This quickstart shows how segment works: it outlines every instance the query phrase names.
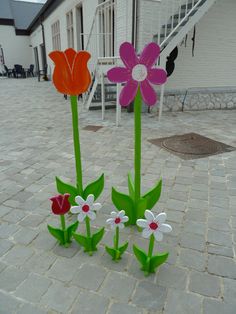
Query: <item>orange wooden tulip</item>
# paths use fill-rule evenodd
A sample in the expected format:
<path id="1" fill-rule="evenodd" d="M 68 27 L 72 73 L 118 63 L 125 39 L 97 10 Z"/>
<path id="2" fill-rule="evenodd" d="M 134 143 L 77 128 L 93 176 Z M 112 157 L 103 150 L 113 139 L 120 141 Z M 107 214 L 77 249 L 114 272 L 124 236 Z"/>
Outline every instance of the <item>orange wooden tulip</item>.
<path id="1" fill-rule="evenodd" d="M 56 88 L 60 93 L 70 95 L 78 95 L 84 93 L 88 88 L 91 82 L 91 78 L 90 73 L 87 66 L 87 63 L 91 56 L 88 51 L 82 51 L 76 52 L 74 49 L 70 48 L 63 52 L 61 51 L 54 51 L 49 54 L 49 56 L 55 64 L 53 75 L 53 82 Z"/>

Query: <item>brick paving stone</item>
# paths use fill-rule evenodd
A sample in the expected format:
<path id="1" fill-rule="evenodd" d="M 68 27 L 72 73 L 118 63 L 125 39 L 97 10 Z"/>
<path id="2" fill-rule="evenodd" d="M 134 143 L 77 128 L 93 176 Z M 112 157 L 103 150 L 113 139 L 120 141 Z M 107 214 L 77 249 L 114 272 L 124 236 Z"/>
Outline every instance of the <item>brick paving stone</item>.
<path id="1" fill-rule="evenodd" d="M 190 277 L 189 290 L 196 293 L 206 296 L 213 297 L 218 297 L 220 293 L 220 281 L 219 277 L 213 276 L 206 273 L 203 273 L 192 271 L 190 275 Z"/>
<path id="2" fill-rule="evenodd" d="M 107 309 L 109 304 L 109 299 L 98 294 L 96 294 L 92 292 L 86 292 L 88 291 L 84 292 L 81 292 L 79 295 L 77 300 L 74 305 L 72 310 L 72 314 L 90 314 L 96 312 L 96 314 L 103 314 L 107 313 Z"/>
<path id="3" fill-rule="evenodd" d="M 14 244 L 11 241 L 3 239 L 0 239 L 0 256 L 3 256 L 9 249 L 13 247 Z"/>
<path id="4" fill-rule="evenodd" d="M 201 297 L 195 294 L 189 293 L 183 291 L 173 290 L 171 289 L 168 293 L 167 302 L 165 307 L 164 314 L 200 314 L 201 312 L 201 304 L 202 302 Z"/>
<path id="5" fill-rule="evenodd" d="M 48 276 L 56 279 L 59 280 L 67 282 L 71 281 L 77 274 L 79 272 L 77 259 L 71 258 L 62 258 L 60 259 L 59 259 L 55 262 L 47 273 Z"/>
<path id="6" fill-rule="evenodd" d="M 23 304 L 17 312 L 17 314 L 46 314 L 49 313 L 45 310 L 38 307 L 32 305 L 32 304 L 26 303 L 28 304 Z"/>
<path id="7" fill-rule="evenodd" d="M 209 255 L 208 262 L 208 271 L 209 273 L 224 277 L 233 278 L 231 279 L 236 279 L 236 264 L 234 260 L 234 259 L 226 257 L 215 255 Z"/>
<path id="8" fill-rule="evenodd" d="M 6 314 L 15 313 L 16 309 L 20 306 L 20 301 L 15 298 L 12 296 L 8 294 L 6 294 L 0 291 L 0 314 Z"/>
<path id="9" fill-rule="evenodd" d="M 205 240 L 203 236 L 201 235 L 194 234 L 194 233 L 187 232 L 181 234 L 181 238 L 180 243 L 181 247 L 185 247 L 186 248 L 198 250 L 203 252 L 205 248 Z"/>
<path id="10" fill-rule="evenodd" d="M 36 274 L 30 274 L 28 278 L 16 289 L 15 294 L 16 296 L 31 302 L 39 302 L 42 296 L 48 289 L 52 283 L 51 280 Z"/>
<path id="11" fill-rule="evenodd" d="M 68 313 L 68 311 L 71 307 L 79 293 L 79 289 L 76 287 L 72 286 L 68 287 L 58 282 L 54 282 L 51 286 L 41 299 L 41 304 L 42 304 L 48 307 L 53 310 L 57 311 L 61 313 Z"/>
<path id="12" fill-rule="evenodd" d="M 37 253 L 35 254 L 26 261 L 22 267 L 27 270 L 33 272 L 41 274 L 44 274 L 52 265 L 55 261 L 56 260 L 56 256 L 46 251 L 47 252 L 43 252 Z"/>
<path id="13" fill-rule="evenodd" d="M 111 272 L 106 278 L 103 283 L 100 289 L 99 290 L 100 293 L 107 297 L 111 297 L 117 300 L 124 302 L 128 302 L 132 294 L 135 287 L 136 281 L 136 280 L 129 276 L 124 275 L 120 273 Z"/>
<path id="14" fill-rule="evenodd" d="M 157 284 L 168 288 L 174 288 L 183 289 L 183 291 L 186 287 L 187 279 L 187 275 L 186 271 L 178 267 L 166 264 L 161 266 L 158 273 L 157 274 Z"/>
<path id="15" fill-rule="evenodd" d="M 25 263 L 27 259 L 29 259 L 34 253 L 34 252 L 31 248 L 22 246 L 15 246 L 3 257 L 3 261 L 12 265 L 21 265 Z"/>
<path id="16" fill-rule="evenodd" d="M 219 313 L 226 314 L 235 314 L 236 302 L 234 301 L 231 303 L 226 302 L 222 302 L 218 300 L 210 299 L 206 298 L 203 302 L 203 314 L 215 314 Z"/>
<path id="17" fill-rule="evenodd" d="M 228 232 L 230 232 L 230 228 L 229 221 L 228 219 L 225 219 L 217 217 L 209 217 L 208 220 L 208 227 L 210 228 L 219 231 L 217 230 Z"/>
<path id="18" fill-rule="evenodd" d="M 25 217 L 25 213 L 23 211 L 19 210 L 15 209 L 17 210 L 10 210 L 12 211 L 8 213 L 8 214 L 4 216 L 3 220 L 8 222 L 11 223 L 16 223 L 18 222 Z"/>
<path id="19" fill-rule="evenodd" d="M 0 205 L 0 217 L 3 217 L 7 214 L 12 211 L 12 208 L 2 205 Z"/>
<path id="20" fill-rule="evenodd" d="M 182 249 L 180 250 L 179 259 L 179 264 L 182 266 L 186 267 L 200 271 L 204 271 L 206 268 L 207 263 L 207 259 L 206 254 L 194 250 L 188 249 Z"/>
<path id="21" fill-rule="evenodd" d="M 113 303 L 108 312 L 108 314 L 138 314 L 142 314 L 144 313 L 142 309 L 139 308 L 132 305 L 125 304 L 119 303 Z"/>
<path id="22" fill-rule="evenodd" d="M 220 245 L 228 247 L 231 247 L 232 245 L 232 237 L 230 233 L 227 233 L 219 231 L 213 230 L 209 230 L 208 233 L 207 239 L 209 243 L 213 244 Z"/>
<path id="23" fill-rule="evenodd" d="M 34 247 L 41 250 L 48 251 L 52 249 L 52 248 L 56 246 L 56 242 L 55 238 L 54 238 L 45 230 L 43 230 L 43 231 L 39 233 L 37 237 L 34 239 L 32 243 Z"/>
<path id="24" fill-rule="evenodd" d="M 23 219 L 20 223 L 20 225 L 25 226 L 32 227 L 36 227 L 40 224 L 45 220 L 45 217 L 40 215 L 30 214 L 32 215 L 29 215 Z"/>
<path id="25" fill-rule="evenodd" d="M 88 290 L 97 291 L 103 282 L 106 276 L 107 272 L 103 267 L 99 266 L 92 265 L 86 264 L 81 267 L 76 273 L 73 277 L 72 283 L 75 285 Z"/>
<path id="26" fill-rule="evenodd" d="M 3 222 L 0 226 L 0 238 L 4 238 L 6 239 L 13 235 L 13 234 L 17 232 L 17 229 L 18 231 L 20 227 L 14 224 L 4 223 Z"/>
<path id="27" fill-rule="evenodd" d="M 22 228 L 17 232 L 16 232 L 14 236 L 14 240 L 15 242 L 20 244 L 27 245 L 31 243 L 37 236 L 38 235 L 38 231 L 27 228 Z"/>
<path id="28" fill-rule="evenodd" d="M 207 226 L 206 225 L 205 223 L 201 223 L 193 221 L 187 220 L 186 220 L 183 225 L 183 230 L 184 232 L 188 232 L 197 234 L 201 235 L 205 235 Z"/>
<path id="29" fill-rule="evenodd" d="M 145 281 L 140 281 L 136 289 L 134 295 L 132 298 L 132 303 L 134 303 L 137 307 L 141 307 L 145 308 L 149 310 L 155 310 L 155 311 L 163 309 L 166 301 L 167 291 L 168 290 L 164 287 L 159 286 L 155 284 Z"/>
<path id="30" fill-rule="evenodd" d="M 224 289 L 223 297 L 224 295 L 224 300 L 229 303 L 233 303 L 234 302 L 236 303 L 235 299 L 236 291 L 236 281 L 231 279 L 225 278 L 223 280 Z"/>
<path id="31" fill-rule="evenodd" d="M 217 245 L 209 244 L 207 247 L 208 254 L 209 253 L 219 255 L 225 256 L 228 257 L 234 257 L 234 255 L 232 247 L 226 247 Z"/>
<path id="32" fill-rule="evenodd" d="M 27 278 L 28 274 L 28 272 L 23 270 L 21 270 L 15 267 L 10 266 L 0 273 L 0 289 L 4 290 L 5 291 L 13 291 Z"/>

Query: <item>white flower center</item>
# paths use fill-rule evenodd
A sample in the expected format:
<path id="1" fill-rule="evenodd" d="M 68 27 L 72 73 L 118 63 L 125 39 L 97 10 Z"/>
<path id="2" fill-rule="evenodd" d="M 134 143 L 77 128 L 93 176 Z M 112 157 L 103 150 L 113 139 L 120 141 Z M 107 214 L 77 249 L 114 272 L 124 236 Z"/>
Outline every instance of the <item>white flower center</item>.
<path id="1" fill-rule="evenodd" d="M 147 69 L 145 65 L 141 64 L 137 64 L 132 70 L 132 78 L 137 81 L 140 82 L 145 80 L 147 76 L 148 72 L 147 74 Z"/>

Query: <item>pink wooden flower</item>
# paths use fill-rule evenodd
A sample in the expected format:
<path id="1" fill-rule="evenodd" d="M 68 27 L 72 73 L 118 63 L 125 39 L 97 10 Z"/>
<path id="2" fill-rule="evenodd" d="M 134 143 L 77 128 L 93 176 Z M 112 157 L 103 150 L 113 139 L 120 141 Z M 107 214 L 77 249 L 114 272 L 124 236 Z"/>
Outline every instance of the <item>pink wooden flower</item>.
<path id="1" fill-rule="evenodd" d="M 143 50 L 139 58 L 135 51 L 133 46 L 128 42 L 124 42 L 120 47 L 120 56 L 125 66 L 126 67 L 115 67 L 111 69 L 107 72 L 108 79 L 112 82 L 119 83 L 126 83 L 120 94 L 120 98 L 119 99 L 121 106 L 127 106 L 134 100 L 139 86 L 144 101 L 147 105 L 151 106 L 155 105 L 157 100 L 157 96 L 151 84 L 160 85 L 164 84 L 167 79 L 167 74 L 165 70 L 160 68 L 153 68 L 160 54 L 160 47 L 156 43 L 152 42 L 147 45 Z"/>

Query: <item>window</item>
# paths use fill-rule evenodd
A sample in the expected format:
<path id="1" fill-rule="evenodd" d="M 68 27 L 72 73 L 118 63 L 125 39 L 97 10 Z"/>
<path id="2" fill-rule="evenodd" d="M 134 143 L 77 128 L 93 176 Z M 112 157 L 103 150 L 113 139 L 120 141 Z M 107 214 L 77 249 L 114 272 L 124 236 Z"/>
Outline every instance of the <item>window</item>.
<path id="1" fill-rule="evenodd" d="M 61 46 L 60 31 L 60 24 L 59 20 L 57 21 L 53 24 L 52 25 L 51 27 L 52 31 L 52 42 L 53 50 L 61 50 Z"/>
<path id="2" fill-rule="evenodd" d="M 74 37 L 73 20 L 73 14 L 72 10 L 66 14 L 67 28 L 67 36 L 68 44 L 68 48 L 74 48 Z"/>

